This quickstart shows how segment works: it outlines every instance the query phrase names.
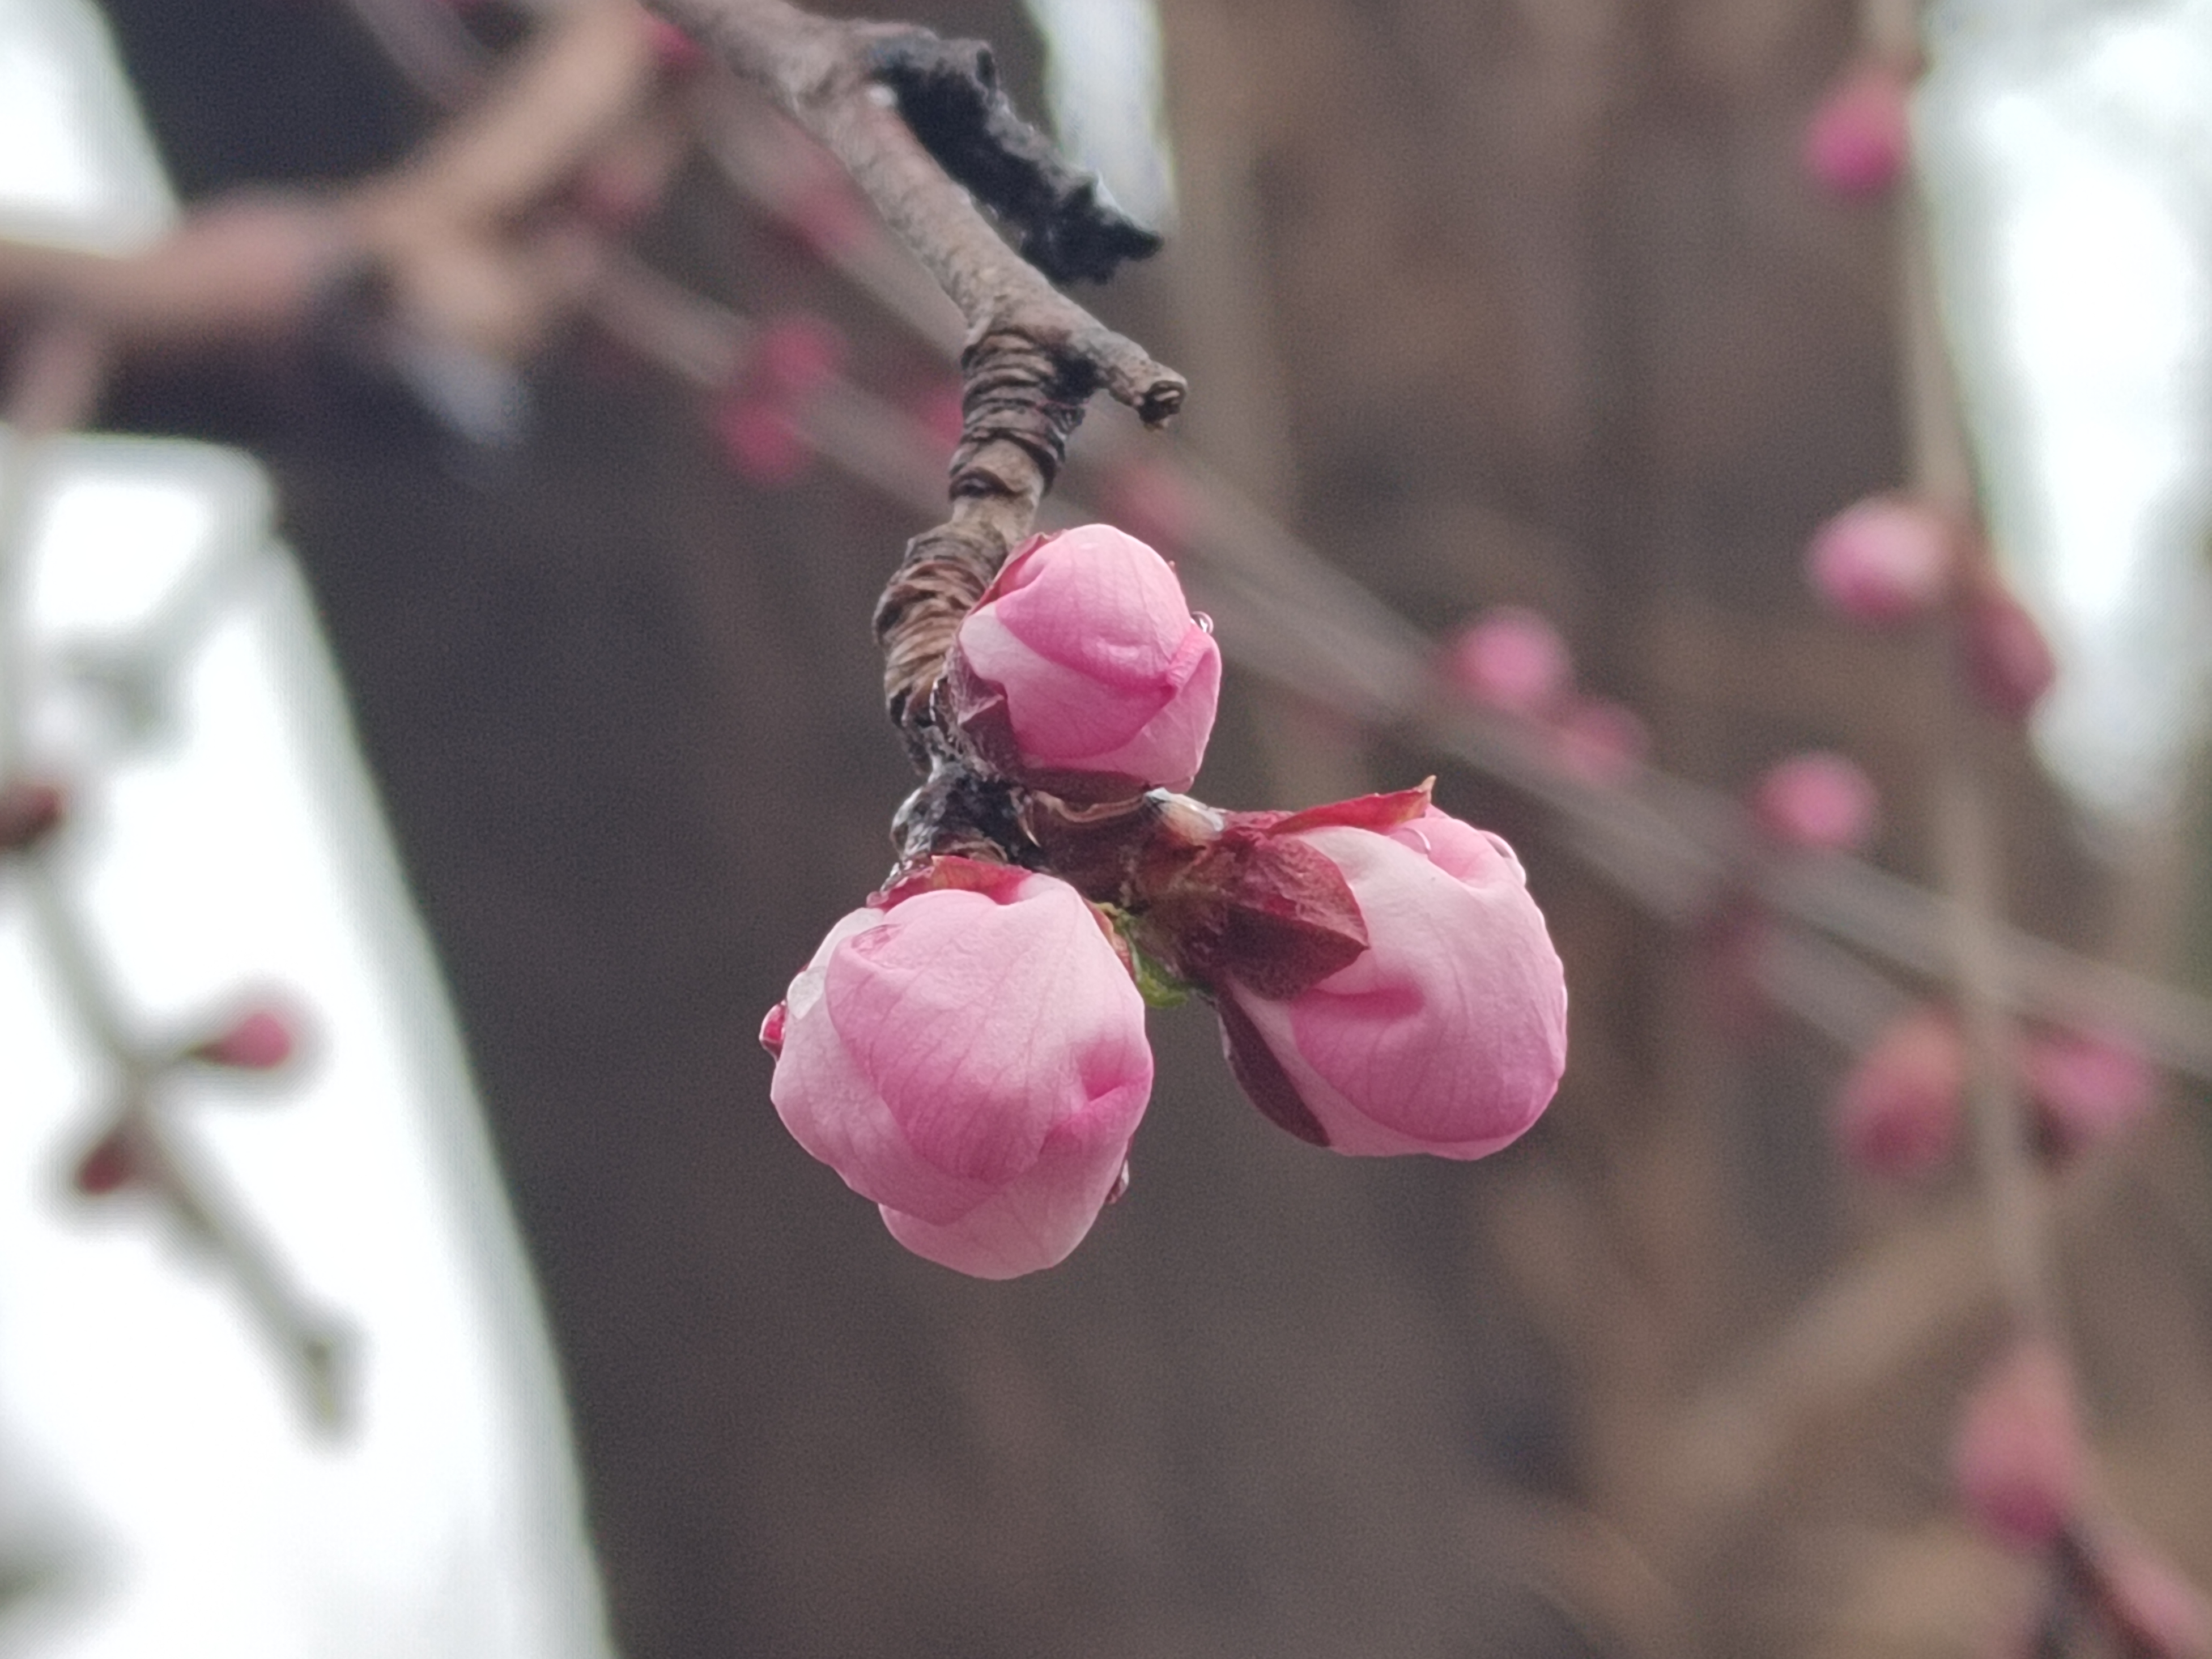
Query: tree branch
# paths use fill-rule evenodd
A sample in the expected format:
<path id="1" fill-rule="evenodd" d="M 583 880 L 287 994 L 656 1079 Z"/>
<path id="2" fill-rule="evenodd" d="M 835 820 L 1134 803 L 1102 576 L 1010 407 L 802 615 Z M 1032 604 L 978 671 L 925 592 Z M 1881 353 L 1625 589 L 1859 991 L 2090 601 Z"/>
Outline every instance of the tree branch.
<path id="1" fill-rule="evenodd" d="M 1043 274 L 1007 246 L 896 108 L 902 94 L 972 179 L 1036 180 L 1034 135 L 995 109 L 1003 105 L 984 55 L 970 54 L 973 86 L 956 98 L 943 81 L 953 50 L 913 27 L 823 20 L 778 0 L 652 0 L 654 9 L 710 44 L 738 72 L 765 88 L 801 127 L 825 146 L 952 299 L 965 320 L 963 433 L 951 465 L 951 518 L 913 541 L 878 607 L 875 624 L 884 651 L 886 707 L 921 765 L 944 757 L 933 739 L 929 700 L 954 631 L 1009 550 L 1027 534 L 1091 392 L 1103 389 L 1156 427 L 1179 412 L 1186 391 L 1184 379 L 1054 289 Z M 1010 185 L 994 198 L 1012 206 L 1034 191 Z M 999 153 L 988 167 L 981 155 L 995 143 Z M 957 104 L 969 107 L 968 118 L 946 113 Z"/>

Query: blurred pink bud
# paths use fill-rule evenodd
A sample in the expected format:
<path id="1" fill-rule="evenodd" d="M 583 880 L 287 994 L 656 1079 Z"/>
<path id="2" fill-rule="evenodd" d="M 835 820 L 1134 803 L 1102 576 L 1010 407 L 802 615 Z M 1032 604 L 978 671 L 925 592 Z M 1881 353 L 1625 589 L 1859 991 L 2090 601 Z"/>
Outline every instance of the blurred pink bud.
<path id="1" fill-rule="evenodd" d="M 619 160 L 588 162 L 577 173 L 568 194 L 576 212 L 595 228 L 619 235 L 635 229 L 659 210 L 663 194 L 658 177 Z"/>
<path id="2" fill-rule="evenodd" d="M 1890 1024 L 1853 1066 L 1839 1087 L 1832 1112 L 1838 1144 L 1850 1161 L 1871 1173 L 1895 1176 L 1915 1175 L 1939 1164 L 1952 1153 L 1960 1135 L 1966 1062 L 1962 1038 L 1954 1020 L 1945 1012 L 1923 1007 L 1905 1014 Z"/>
<path id="3" fill-rule="evenodd" d="M 1300 1138 L 1352 1156 L 1425 1152 L 1453 1158 L 1475 1158 L 1502 1148 L 1531 1127 L 1555 1092 L 1566 1060 L 1566 990 L 1561 965 L 1515 855 L 1502 840 L 1427 805 L 1425 788 L 1323 806 L 1261 824 L 1255 870 L 1272 872 L 1279 889 L 1243 892 L 1223 931 L 1229 945 L 1213 975 L 1225 1048 L 1237 1080 L 1264 1115 Z M 1310 937 L 1305 971 L 1285 971 L 1293 959 L 1259 927 L 1237 949 L 1241 917 L 1264 921 L 1285 908 L 1305 912 Z M 1346 936 L 1346 951 L 1327 948 L 1330 931 Z"/>
<path id="4" fill-rule="evenodd" d="M 2151 1547 L 2132 1539 L 2112 1540 L 2098 1549 L 2091 1567 L 2100 1604 L 2126 1644 L 2125 1652 L 2146 1659 L 2212 1659 L 2212 1604 L 2173 1565 Z"/>
<path id="5" fill-rule="evenodd" d="M 647 18 L 649 46 L 657 69 L 665 76 L 679 76 L 695 68 L 705 58 L 704 48 L 690 35 L 670 21 L 656 15 Z"/>
<path id="6" fill-rule="evenodd" d="M 887 1228 L 908 1249 L 963 1273 L 995 1279 L 1055 1265 L 1080 1243 L 1116 1187 L 1153 1078 L 1141 1000 L 1097 911 L 1056 877 L 943 857 L 921 879 L 837 922 L 763 1033 L 778 1054 L 770 1093 L 779 1115 L 802 1146 L 880 1207 Z"/>
<path id="7" fill-rule="evenodd" d="M 1154 787 L 1181 789 L 1196 775 L 1213 723 L 1221 677 L 1221 655 L 1206 625 L 1192 615 L 1174 571 L 1152 548 L 1109 525 L 1092 525 L 1031 540 L 1008 560 L 959 629 L 945 680 L 953 720 L 983 759 L 1009 777 L 1068 799 L 1093 801 L 1130 798 Z"/>
<path id="8" fill-rule="evenodd" d="M 298 1045 L 293 1022 L 272 1008 L 263 1006 L 246 1010 L 222 1031 L 189 1049 L 190 1057 L 211 1064 L 243 1070 L 265 1071 L 279 1068 L 291 1060 Z"/>
<path id="9" fill-rule="evenodd" d="M 79 1194 L 90 1198 L 113 1194 L 138 1178 L 141 1171 L 127 1125 L 118 1124 L 107 1130 L 81 1155 L 71 1173 L 71 1184 Z"/>
<path id="10" fill-rule="evenodd" d="M 792 398 L 802 398 L 819 390 L 840 373 L 850 350 L 842 331 L 820 316 L 802 312 L 783 316 L 764 326 L 754 340 L 744 369 L 749 379 L 762 387 Z"/>
<path id="11" fill-rule="evenodd" d="M 67 796 L 58 786 L 44 780 L 19 778 L 0 782 L 0 854 L 29 848 L 57 829 L 66 815 Z"/>
<path id="12" fill-rule="evenodd" d="M 1460 631 L 1451 646 L 1448 660 L 1451 680 L 1461 691 L 1479 705 L 1522 717 L 1538 718 L 1548 712 L 1567 691 L 1573 674 L 1567 647 L 1549 621 L 1535 611 L 1516 606 L 1498 606 L 1486 611 Z"/>
<path id="13" fill-rule="evenodd" d="M 1870 839 L 1877 820 L 1879 800 L 1876 790 L 1866 774 L 1849 758 L 1831 751 L 1808 751 L 1785 759 L 1770 769 L 1758 783 L 1752 798 L 1753 816 L 1760 830 L 1781 846 L 1812 851 L 1840 852 L 1858 850 Z"/>
<path id="14" fill-rule="evenodd" d="M 1983 705 L 2001 716 L 2015 721 L 2025 720 L 2056 680 L 2057 664 L 2048 642 L 2035 618 L 1992 574 L 1972 583 L 1961 600 L 1958 618 L 1959 646 L 1968 688 Z"/>
<path id="15" fill-rule="evenodd" d="M 1115 471 L 1106 489 L 1113 522 L 1126 526 L 1139 539 L 1172 558 L 1191 545 L 1200 515 L 1200 506 L 1190 485 L 1173 462 L 1148 457 L 1125 464 Z"/>
<path id="16" fill-rule="evenodd" d="M 748 482 L 768 488 L 788 484 L 804 474 L 813 459 L 814 450 L 778 401 L 756 395 L 731 399 L 715 410 L 713 420 L 714 435 L 731 469 Z"/>
<path id="17" fill-rule="evenodd" d="M 1911 154 L 1910 82 L 1896 65 L 1878 59 L 1856 66 L 1830 88 L 1808 125 L 1801 156 L 1806 173 L 1817 185 L 1839 197 L 1854 199 L 1885 193 L 1903 176 Z"/>
<path id="18" fill-rule="evenodd" d="M 949 451 L 959 444 L 964 434 L 963 386 L 956 377 L 934 381 L 912 397 L 908 407 L 939 446 Z"/>
<path id="19" fill-rule="evenodd" d="M 2026 1087 L 2040 1115 L 2045 1133 L 2061 1153 L 2073 1153 L 2106 1139 L 2149 1115 L 2158 1102 L 2159 1072 L 2140 1048 L 2126 1037 L 2069 1032 L 2032 1036 L 2023 1044 L 2022 1064 Z"/>
<path id="20" fill-rule="evenodd" d="M 1898 495 L 1880 495 L 1859 501 L 1824 523 L 1814 533 L 1807 552 L 1808 575 L 1815 591 L 1829 605 L 1851 619 L 1876 623 L 1894 623 L 1928 611 L 1942 599 L 1950 583 L 1958 555 L 1956 529 L 1943 514 L 1921 502 Z"/>
<path id="21" fill-rule="evenodd" d="M 1610 700 L 1577 699 L 1559 718 L 1552 731 L 1553 758 L 1562 769 L 1588 783 L 1609 787 L 1626 782 L 1639 770 L 1650 749 L 1650 735 L 1641 718 L 1625 705 Z"/>
<path id="22" fill-rule="evenodd" d="M 1953 1447 L 1952 1469 L 1960 1499 L 1969 1517 L 2000 1544 L 2022 1550 L 2039 1549 L 2053 1542 L 2075 1514 L 2083 1482 L 2084 1451 L 2077 1421 L 2071 1378 L 2063 1358 L 2048 1341 L 2031 1338 L 2020 1342 L 1984 1375 L 1968 1397 Z"/>

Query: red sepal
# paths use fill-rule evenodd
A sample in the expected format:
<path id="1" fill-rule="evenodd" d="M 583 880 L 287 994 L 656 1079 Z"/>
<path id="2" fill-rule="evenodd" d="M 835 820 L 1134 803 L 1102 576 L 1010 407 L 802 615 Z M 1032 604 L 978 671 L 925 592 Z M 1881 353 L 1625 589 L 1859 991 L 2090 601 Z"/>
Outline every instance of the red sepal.
<path id="1" fill-rule="evenodd" d="M 1268 833 L 1278 836 L 1326 827 L 1351 827 L 1383 833 L 1423 817 L 1431 809 L 1434 780 L 1433 775 L 1417 787 L 1400 791 L 1370 794 L 1307 809 L 1277 818 L 1268 827 Z"/>
<path id="2" fill-rule="evenodd" d="M 1313 1114 L 1261 1034 L 1231 998 L 1223 996 L 1215 1004 L 1221 1027 L 1224 1054 L 1236 1081 L 1257 1109 L 1276 1125 L 1301 1139 L 1324 1148 L 1330 1144 L 1327 1132 Z"/>

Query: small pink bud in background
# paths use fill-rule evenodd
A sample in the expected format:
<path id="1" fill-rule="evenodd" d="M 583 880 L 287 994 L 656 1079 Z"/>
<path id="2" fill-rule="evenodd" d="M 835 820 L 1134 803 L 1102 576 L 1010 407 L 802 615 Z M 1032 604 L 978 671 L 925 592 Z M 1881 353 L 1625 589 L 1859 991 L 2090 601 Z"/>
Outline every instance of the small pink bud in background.
<path id="1" fill-rule="evenodd" d="M 789 484 L 805 473 L 815 456 L 813 447 L 798 429 L 780 402 L 755 394 L 726 402 L 714 412 L 713 430 L 725 459 L 733 471 L 750 483 L 766 488 Z"/>
<path id="2" fill-rule="evenodd" d="M 1553 758 L 1562 770 L 1588 783 L 1611 787 L 1628 781 L 1640 769 L 1650 750 L 1650 735 L 1641 718 L 1622 703 L 1595 698 L 1576 700 L 1558 720 L 1551 732 Z"/>
<path id="3" fill-rule="evenodd" d="M 1517 606 L 1498 606 L 1487 610 L 1459 632 L 1450 647 L 1447 664 L 1452 683 L 1472 701 L 1484 707 L 1526 718 L 1540 718 L 1553 708 L 1566 693 L 1572 678 L 1571 661 L 1565 642 L 1548 620 L 1534 611 Z"/>
<path id="4" fill-rule="evenodd" d="M 1945 1012 L 1923 1007 L 1905 1014 L 1890 1024 L 1851 1067 L 1838 1091 L 1831 1114 L 1838 1140 L 1846 1158 L 1862 1169 L 1881 1176 L 1905 1176 L 1927 1170 L 1949 1158 L 1959 1139 L 1966 1071 L 1963 1041 L 1954 1020 Z"/>
<path id="5" fill-rule="evenodd" d="M 840 373 L 850 352 L 844 333 L 832 324 L 814 313 L 800 312 L 783 316 L 763 326 L 753 341 L 744 368 L 745 375 L 762 387 L 797 399 L 818 391 Z"/>
<path id="6" fill-rule="evenodd" d="M 47 781 L 20 778 L 0 782 L 0 854 L 26 850 L 58 829 L 66 814 L 67 799 L 61 787 Z"/>
<path id="7" fill-rule="evenodd" d="M 1957 529 L 1944 514 L 1922 502 L 1898 495 L 1880 495 L 1859 501 L 1824 523 L 1814 533 L 1807 550 L 1808 576 L 1814 588 L 1826 604 L 1850 619 L 1875 623 L 1896 623 L 1931 610 L 1948 591 L 1958 557 Z"/>
<path id="8" fill-rule="evenodd" d="M 2022 1046 L 2024 1082 L 2051 1144 L 2062 1154 L 2075 1153 L 2106 1139 L 2148 1116 L 2158 1103 L 2159 1072 L 2140 1048 L 2125 1037 L 2073 1033 L 2032 1036 Z"/>
<path id="9" fill-rule="evenodd" d="M 270 1007 L 262 1006 L 246 1010 L 222 1031 L 197 1044 L 188 1051 L 190 1057 L 207 1063 L 241 1070 L 264 1071 L 283 1067 L 293 1058 L 298 1044 L 293 1021 Z"/>
<path id="10" fill-rule="evenodd" d="M 1067 884 L 1051 876 L 942 857 L 921 879 L 901 884 L 884 907 L 858 909 L 837 922 L 763 1031 L 778 1055 L 770 1098 L 799 1145 L 880 1207 L 888 1229 L 907 1249 L 960 1272 L 997 1279 L 1055 1265 L 1083 1239 L 1118 1183 L 1153 1079 L 1141 1000 L 1098 915 Z"/>
<path id="11" fill-rule="evenodd" d="M 664 18 L 652 15 L 646 20 L 649 44 L 656 68 L 664 75 L 672 76 L 683 75 L 697 67 L 704 60 L 705 50 L 695 38 Z"/>
<path id="12" fill-rule="evenodd" d="M 1961 663 L 1969 690 L 1984 707 L 2007 720 L 2024 721 L 2057 679 L 2057 664 L 2046 638 L 2034 617 L 1990 571 L 1972 580 L 1962 598 L 1957 617 Z"/>
<path id="13" fill-rule="evenodd" d="M 1566 1060 L 1566 991 L 1561 966 L 1516 857 L 1502 840 L 1430 807 L 1421 799 L 1380 795 L 1292 815 L 1263 831 L 1327 862 L 1349 891 L 1369 943 L 1345 965 L 1289 995 L 1262 995 L 1249 981 L 1266 964 L 1242 970 L 1232 962 L 1216 987 L 1225 1047 L 1238 1082 L 1267 1116 L 1300 1137 L 1352 1156 L 1425 1152 L 1452 1158 L 1477 1158 L 1506 1146 L 1532 1126 L 1554 1094 Z M 1403 802 L 1411 809 L 1367 828 L 1368 807 Z"/>
<path id="14" fill-rule="evenodd" d="M 2063 1358 L 2048 1341 L 2029 1338 L 2020 1342 L 1984 1375 L 1968 1397 L 1953 1447 L 1952 1469 L 1960 1499 L 1969 1517 L 1995 1540 L 2023 1551 L 2041 1548 L 2053 1542 L 2075 1514 L 2083 1482 L 2084 1450 L 2077 1421 L 2072 1381 Z"/>
<path id="15" fill-rule="evenodd" d="M 2212 1659 L 2212 1607 L 2200 1591 L 2155 1550 L 2131 1538 L 2101 1541 L 2090 1567 L 2100 1606 L 2127 1644 L 2126 1653 L 2146 1659 Z"/>
<path id="16" fill-rule="evenodd" d="M 82 1154 L 70 1174 L 73 1188 L 88 1198 L 109 1196 L 137 1180 L 141 1171 L 127 1126 L 118 1124 L 106 1131 Z"/>
<path id="17" fill-rule="evenodd" d="M 1221 676 L 1220 653 L 1206 628 L 1193 616 L 1172 569 L 1152 548 L 1110 526 L 1091 525 L 1033 540 L 1012 555 L 961 625 L 945 683 L 954 722 L 985 761 L 1006 776 L 1074 800 L 1130 799 L 1151 787 L 1182 788 L 1200 768 L 1214 719 Z"/>
<path id="18" fill-rule="evenodd" d="M 1859 199 L 1885 193 L 1904 175 L 1911 154 L 1910 82 L 1898 67 L 1879 59 L 1855 66 L 1829 88 L 1807 125 L 1801 158 L 1806 173 L 1821 188 L 1846 199 Z"/>
<path id="19" fill-rule="evenodd" d="M 1753 821 L 1768 837 L 1781 846 L 1810 851 L 1854 852 L 1868 844 L 1875 826 L 1879 805 L 1878 793 L 1863 769 L 1847 757 L 1831 751 L 1808 751 L 1779 762 L 1764 775 L 1752 795 Z"/>
<path id="20" fill-rule="evenodd" d="M 1118 467 L 1106 489 L 1112 522 L 1127 526 L 1132 534 L 1170 558 L 1190 547 L 1200 515 L 1200 505 L 1183 476 L 1170 461 L 1144 457 Z"/>

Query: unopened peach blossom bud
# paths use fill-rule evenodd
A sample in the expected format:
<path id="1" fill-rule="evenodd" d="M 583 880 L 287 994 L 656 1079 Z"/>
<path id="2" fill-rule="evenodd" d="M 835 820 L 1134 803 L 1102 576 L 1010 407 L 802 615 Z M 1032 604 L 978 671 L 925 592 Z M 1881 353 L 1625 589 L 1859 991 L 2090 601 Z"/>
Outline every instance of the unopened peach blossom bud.
<path id="1" fill-rule="evenodd" d="M 1641 718 L 1622 703 L 1606 699 L 1583 698 L 1572 701 L 1550 729 L 1553 759 L 1561 769 L 1587 783 L 1613 787 L 1628 781 L 1641 767 L 1650 750 L 1649 732 Z"/>
<path id="2" fill-rule="evenodd" d="M 2023 1081 L 2049 1142 L 2061 1153 L 2077 1152 L 2120 1133 L 2149 1115 L 2158 1103 L 2159 1071 L 2136 1044 L 2121 1036 L 2067 1032 L 2035 1035 L 2022 1045 Z"/>
<path id="3" fill-rule="evenodd" d="M 1571 659 L 1559 631 L 1539 611 L 1507 605 L 1486 611 L 1460 631 L 1449 647 L 1446 669 L 1455 687 L 1480 706 L 1530 719 L 1546 715 L 1567 692 L 1572 678 Z"/>
<path id="4" fill-rule="evenodd" d="M 79 1158 L 71 1172 L 71 1183 L 76 1191 L 85 1197 L 104 1197 L 112 1194 L 138 1179 L 142 1170 L 127 1126 L 118 1123 L 102 1134 Z"/>
<path id="5" fill-rule="evenodd" d="M 1856 199 L 1880 195 L 1893 188 L 1903 176 L 1911 155 L 1910 81 L 1897 65 L 1882 59 L 1858 64 L 1831 86 L 1807 125 L 1801 157 L 1805 172 L 1819 186 L 1840 198 Z"/>
<path id="6" fill-rule="evenodd" d="M 270 1006 L 259 1006 L 246 1010 L 222 1031 L 191 1047 L 189 1056 L 210 1064 L 242 1070 L 267 1071 L 282 1067 L 293 1058 L 299 1041 L 291 1019 Z"/>
<path id="7" fill-rule="evenodd" d="M 0 782 L 0 854 L 24 850 L 36 844 L 58 827 L 67 812 L 67 798 L 58 785 L 40 779 L 18 778 Z"/>
<path id="8" fill-rule="evenodd" d="M 1838 1144 L 1849 1161 L 1872 1173 L 1892 1176 L 1915 1176 L 1948 1158 L 1960 1137 L 1966 1067 L 1963 1040 L 1954 1019 L 1945 1011 L 1921 1007 L 1893 1022 L 1846 1073 L 1835 1097 L 1831 1115 Z"/>
<path id="9" fill-rule="evenodd" d="M 2083 1481 L 2085 1457 L 2070 1375 L 2064 1358 L 2048 1340 L 2031 1337 L 2020 1341 L 1987 1371 L 1968 1397 L 1953 1446 L 1952 1469 L 1960 1500 L 1968 1516 L 1994 1540 L 2013 1548 L 2033 1551 L 2052 1544 L 2076 1513 Z"/>
<path id="10" fill-rule="evenodd" d="M 1870 840 L 1878 818 L 1879 798 L 1872 781 L 1853 761 L 1832 751 L 1807 751 L 1779 762 L 1763 775 L 1753 793 L 1751 805 L 1754 823 L 1771 840 L 1781 846 L 1811 851 L 1841 852 L 1859 850 Z"/>
<path id="11" fill-rule="evenodd" d="M 1902 495 L 1885 495 L 1862 500 L 1826 521 L 1815 532 L 1807 550 L 1807 575 L 1816 592 L 1834 610 L 1854 620 L 1875 623 L 1897 623 L 1934 609 L 1949 588 L 1958 560 L 1959 530 L 1948 516 L 1925 503 Z"/>
<path id="12" fill-rule="evenodd" d="M 961 1272 L 994 1279 L 1052 1267 L 1072 1252 L 1125 1182 L 1127 1153 L 1153 1079 L 1141 999 L 1100 917 L 1069 884 L 1050 876 L 950 856 L 837 923 L 763 1026 L 763 1040 L 777 1056 L 770 1094 L 781 1118 L 799 1144 L 879 1207 L 885 1226 L 909 1250 Z"/>
<path id="13" fill-rule="evenodd" d="M 2057 676 L 2056 660 L 2043 630 L 2032 614 L 1992 571 L 1984 571 L 1972 580 L 1960 601 L 1957 619 L 1960 659 L 1968 688 L 1985 708 L 2009 720 L 2025 720 L 2049 690 Z"/>

